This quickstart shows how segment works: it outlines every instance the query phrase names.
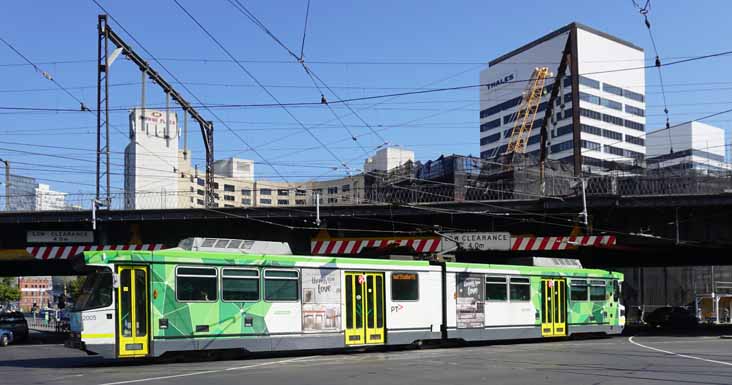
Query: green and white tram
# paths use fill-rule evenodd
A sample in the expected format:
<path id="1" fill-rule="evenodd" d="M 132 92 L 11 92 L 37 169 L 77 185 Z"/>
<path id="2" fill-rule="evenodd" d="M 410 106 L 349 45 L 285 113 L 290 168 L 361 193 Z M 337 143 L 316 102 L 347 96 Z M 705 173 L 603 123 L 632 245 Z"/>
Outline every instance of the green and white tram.
<path id="1" fill-rule="evenodd" d="M 183 241 L 179 248 L 156 251 L 106 251 L 86 252 L 76 257 L 75 266 L 79 272 L 89 274 L 71 316 L 71 336 L 66 345 L 109 358 L 157 357 L 169 352 L 234 349 L 256 352 L 309 349 L 330 349 L 378 345 L 404 345 L 426 340 L 459 339 L 472 341 L 566 336 L 578 333 L 621 333 L 624 323 L 624 310 L 618 297 L 623 274 L 600 270 L 455 263 L 430 264 L 426 261 L 415 261 L 276 255 L 283 248 L 268 242 L 195 238 Z M 220 245 L 221 252 L 204 251 L 206 243 Z"/>

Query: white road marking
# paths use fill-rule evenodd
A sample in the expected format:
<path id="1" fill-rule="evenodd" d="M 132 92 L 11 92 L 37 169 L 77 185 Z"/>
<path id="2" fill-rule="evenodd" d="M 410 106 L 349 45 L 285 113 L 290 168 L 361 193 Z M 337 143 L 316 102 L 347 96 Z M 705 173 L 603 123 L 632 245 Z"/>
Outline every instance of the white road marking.
<path id="1" fill-rule="evenodd" d="M 130 380 L 113 382 L 101 384 L 99 385 L 118 385 L 152 381 L 176 378 L 193 376 L 227 371 L 240 370 L 285 363 L 303 360 L 310 358 L 313 356 L 308 356 L 306 357 L 301 357 L 290 359 L 266 362 L 262 363 L 222 369 L 210 370 L 187 373 L 174 375 L 153 377 Z"/>
<path id="2" fill-rule="evenodd" d="M 708 359 L 689 355 L 677 353 L 648 346 L 639 343 L 634 341 L 633 338 L 635 336 L 632 336 L 627 340 L 631 343 L 637 346 L 647 349 L 667 354 L 679 357 L 698 360 L 713 363 L 730 366 L 732 366 L 732 363 L 728 362 Z"/>
<path id="3" fill-rule="evenodd" d="M 81 377 L 85 375 L 83 374 L 73 374 L 69 375 L 59 376 L 54 376 L 54 380 L 62 379 L 66 378 L 75 377 Z"/>

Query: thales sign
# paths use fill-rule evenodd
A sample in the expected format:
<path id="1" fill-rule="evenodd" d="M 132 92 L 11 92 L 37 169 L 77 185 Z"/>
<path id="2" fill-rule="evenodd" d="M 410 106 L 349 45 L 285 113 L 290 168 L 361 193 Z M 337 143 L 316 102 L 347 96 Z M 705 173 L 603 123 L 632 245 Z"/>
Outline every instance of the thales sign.
<path id="1" fill-rule="evenodd" d="M 489 90 L 499 86 L 508 82 L 514 81 L 515 75 L 512 73 L 509 74 L 505 75 L 494 81 L 489 83 L 485 84 L 486 89 Z"/>

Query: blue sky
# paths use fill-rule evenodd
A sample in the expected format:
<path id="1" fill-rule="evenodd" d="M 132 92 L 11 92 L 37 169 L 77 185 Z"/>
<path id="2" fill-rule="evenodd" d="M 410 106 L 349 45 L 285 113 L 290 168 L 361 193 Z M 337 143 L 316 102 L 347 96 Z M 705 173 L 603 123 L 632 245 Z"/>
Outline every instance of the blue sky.
<path id="1" fill-rule="evenodd" d="M 563 1 L 549 7 L 545 2 L 429 1 L 390 1 L 346 2 L 312 0 L 304 60 L 342 98 L 385 94 L 425 87 L 444 87 L 478 83 L 482 63 L 575 20 L 645 47 L 648 61 L 653 59 L 650 40 L 643 21 L 631 1 Z M 207 103 L 256 104 L 273 102 L 233 62 L 211 62 L 227 58 L 171 0 L 151 1 L 99 1 L 158 58 L 194 59 L 190 61 L 166 60 L 162 63 Z M 5 3 L 0 25 L 0 35 L 17 48 L 47 72 L 93 109 L 95 102 L 96 22 L 100 11 L 92 1 L 29 1 Z M 0 111 L 0 156 L 13 162 L 16 174 L 33 176 L 55 189 L 71 193 L 94 191 L 95 114 Z M 339 159 L 349 161 L 352 169 L 361 168 L 365 154 L 325 106 L 291 108 L 292 113 L 315 133 L 336 154 L 334 158 L 279 108 L 242 108 L 216 111 L 222 119 L 290 180 L 345 175 L 345 170 L 332 171 Z M 353 103 L 352 108 L 390 143 L 415 150 L 418 160 L 431 160 L 442 154 L 479 154 L 478 90 L 474 89 L 384 100 Z M 282 102 L 318 102 L 321 97 L 299 65 L 285 52 L 224 0 L 199 1 L 179 0 Z M 662 60 L 730 50 L 728 26 L 732 5 L 729 1 L 681 2 L 654 2 L 649 16 Z M 728 75 L 732 56 L 664 68 L 663 72 L 672 124 L 730 108 L 732 101 L 732 76 Z M 79 105 L 26 64 L 4 45 L 0 45 L 0 106 L 75 108 Z M 241 1 L 288 46 L 299 52 L 307 0 L 294 0 L 283 2 Z M 111 88 L 110 105 L 127 108 L 139 102 L 139 84 L 139 75 L 132 63 L 121 59 L 112 68 L 111 82 L 128 84 Z M 234 156 L 262 161 L 220 123 L 215 125 L 216 158 Z M 663 126 L 663 109 L 657 72 L 647 71 L 647 126 L 652 129 Z M 367 150 L 372 150 L 382 142 L 342 105 L 332 107 Z M 122 188 L 123 154 L 128 138 L 112 130 L 113 187 Z M 204 154 L 198 129 L 191 124 L 190 143 L 195 163 L 202 164 Z M 127 133 L 127 114 L 123 111 L 112 114 L 112 122 L 123 133 Z M 259 178 L 280 179 L 272 169 L 261 163 L 255 167 Z M 160 105 L 164 100 L 161 92 L 149 86 L 148 105 Z M 732 113 L 705 121 L 729 129 Z"/>

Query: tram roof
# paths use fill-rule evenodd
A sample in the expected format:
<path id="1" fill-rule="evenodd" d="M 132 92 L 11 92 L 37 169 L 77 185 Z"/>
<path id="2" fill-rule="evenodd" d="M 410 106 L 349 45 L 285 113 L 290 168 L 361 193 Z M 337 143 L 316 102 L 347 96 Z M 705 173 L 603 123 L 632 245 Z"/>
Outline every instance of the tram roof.
<path id="1" fill-rule="evenodd" d="M 174 263 L 251 266 L 272 266 L 281 267 L 304 266 L 323 267 L 350 266 L 359 265 L 372 268 L 379 266 L 388 266 L 418 270 L 439 270 L 439 266 L 431 266 L 428 261 L 333 257 L 285 255 L 260 255 L 223 252 L 199 251 L 191 251 L 176 248 L 153 251 L 118 250 L 94 251 L 83 252 L 83 262 L 88 265 L 118 263 Z M 624 274 L 597 269 L 592 269 L 557 267 L 549 267 L 447 262 L 447 271 L 458 272 L 475 272 L 488 273 L 492 271 L 510 274 L 512 272 L 520 274 L 541 275 L 558 275 L 573 277 L 597 277 L 622 279 Z"/>
<path id="2" fill-rule="evenodd" d="M 558 274 L 563 276 L 576 277 L 580 278 L 585 277 L 591 277 L 614 278 L 623 279 L 624 275 L 619 272 L 614 272 L 598 269 L 575 268 L 565 267 L 557 267 L 514 265 L 505 265 L 487 264 L 469 263 L 447 262 L 447 270 L 451 272 L 458 272 L 462 271 L 467 272 L 476 271 L 474 272 L 488 273 L 492 270 L 499 271 L 504 273 L 512 271 L 523 274 L 536 275 L 549 275 Z"/>
<path id="3" fill-rule="evenodd" d="M 134 263 L 193 263 L 223 265 L 280 266 L 282 267 L 300 265 L 315 265 L 319 266 L 340 265 L 397 266 L 428 269 L 431 267 L 428 261 L 356 258 L 285 255 L 263 255 L 232 253 L 228 252 L 190 251 L 179 249 L 167 249 L 155 251 L 135 251 L 131 250 L 99 251 L 88 251 L 83 253 L 84 264 L 100 264 L 125 262 Z"/>

